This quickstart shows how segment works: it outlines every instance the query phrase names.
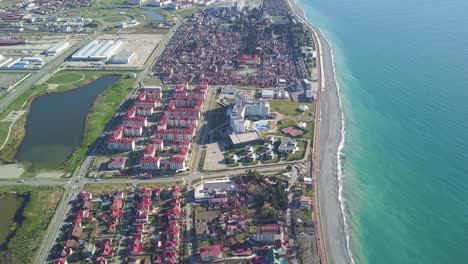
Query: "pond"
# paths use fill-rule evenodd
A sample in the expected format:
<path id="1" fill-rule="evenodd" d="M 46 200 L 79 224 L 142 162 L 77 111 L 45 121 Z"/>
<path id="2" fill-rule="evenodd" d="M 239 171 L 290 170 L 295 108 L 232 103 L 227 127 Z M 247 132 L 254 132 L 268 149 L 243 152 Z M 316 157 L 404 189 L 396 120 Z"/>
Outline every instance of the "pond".
<path id="1" fill-rule="evenodd" d="M 155 11 L 151 10 L 139 10 L 138 12 L 143 14 L 147 16 L 152 20 L 158 20 L 163 21 L 165 19 L 164 16 L 161 15 Z"/>
<path id="2" fill-rule="evenodd" d="M 0 215 L 0 250 L 4 250 L 5 247 L 8 241 L 14 234 L 17 229 L 21 223 L 23 219 L 22 212 L 25 205 L 28 199 L 22 195 L 18 195 L 10 193 L 0 193 L 0 208 L 2 209 L 2 213 Z"/>
<path id="3" fill-rule="evenodd" d="M 155 10 L 141 9 L 122 8 L 117 8 L 113 9 L 113 10 L 121 12 L 137 12 L 145 15 L 151 20 L 158 20 L 162 21 L 165 20 L 165 17 L 160 14 L 156 11 Z"/>
<path id="4" fill-rule="evenodd" d="M 105 75 L 88 84 L 78 88 L 59 93 L 41 96 L 37 98 L 32 102 L 26 122 L 26 132 L 23 140 L 17 151 L 15 159 L 19 161 L 27 161 L 32 163 L 33 168 L 39 168 L 51 169 L 60 167 L 72 154 L 75 149 L 81 145 L 87 116 L 97 96 L 103 91 L 118 81 L 122 77 L 119 75 Z"/>

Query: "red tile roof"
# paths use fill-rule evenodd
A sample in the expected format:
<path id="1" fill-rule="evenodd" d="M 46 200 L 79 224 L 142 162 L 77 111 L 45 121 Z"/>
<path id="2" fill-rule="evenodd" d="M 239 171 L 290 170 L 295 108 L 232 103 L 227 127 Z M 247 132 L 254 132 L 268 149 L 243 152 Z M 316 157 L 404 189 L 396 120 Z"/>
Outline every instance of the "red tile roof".
<path id="1" fill-rule="evenodd" d="M 218 255 L 221 253 L 221 249 L 220 245 L 210 245 L 212 246 L 200 247 L 200 256 L 205 257 L 217 256 Z"/>

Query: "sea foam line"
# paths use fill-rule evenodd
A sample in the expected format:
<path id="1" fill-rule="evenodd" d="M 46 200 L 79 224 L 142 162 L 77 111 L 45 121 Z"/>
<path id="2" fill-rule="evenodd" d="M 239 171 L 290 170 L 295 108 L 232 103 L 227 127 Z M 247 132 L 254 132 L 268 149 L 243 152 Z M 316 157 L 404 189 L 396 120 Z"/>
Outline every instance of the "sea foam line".
<path id="1" fill-rule="evenodd" d="M 353 257 L 350 247 L 350 239 L 348 222 L 346 216 L 345 199 L 343 195 L 343 178 L 344 178 L 342 157 L 344 156 L 343 151 L 345 143 L 345 126 L 344 113 L 342 104 L 342 100 L 340 94 L 341 89 L 336 77 L 336 72 L 334 55 L 332 47 L 330 43 L 325 36 L 321 30 L 317 27 L 313 27 L 307 18 L 303 8 L 297 3 L 297 0 L 287 0 L 290 6 L 294 13 L 295 13 L 293 3 L 297 8 L 301 10 L 302 16 L 296 14 L 298 16 L 299 20 L 303 20 L 315 34 L 318 41 L 317 45 L 319 49 L 319 55 L 321 58 L 323 53 L 318 35 L 316 31 L 318 31 L 327 44 L 329 48 L 331 57 L 333 74 L 333 78 L 337 89 L 337 94 L 339 105 L 339 109 L 341 116 L 341 136 L 339 145 L 337 149 L 337 170 L 338 192 L 338 198 L 343 218 L 343 228 L 345 235 L 346 248 L 347 252 L 352 264 L 355 264 Z M 324 87 L 324 82 L 325 80 L 323 70 L 323 60 L 321 60 L 322 83 L 322 87 Z"/>
<path id="2" fill-rule="evenodd" d="M 348 222 L 346 214 L 345 199 L 343 195 L 343 182 L 344 178 L 342 157 L 344 156 L 343 152 L 345 144 L 345 121 L 343 108 L 342 104 L 341 93 L 341 88 L 339 82 L 337 81 L 336 74 L 335 60 L 333 50 L 331 45 L 321 30 L 317 28 L 323 38 L 326 42 L 329 47 L 332 63 L 333 77 L 337 90 L 337 95 L 339 104 L 339 108 L 341 117 L 341 137 L 339 145 L 337 151 L 337 168 L 338 190 L 338 200 L 339 200 L 343 218 L 345 237 L 346 235 L 346 248 L 352 264 L 355 264 L 354 259 L 350 247 L 350 239 Z"/>

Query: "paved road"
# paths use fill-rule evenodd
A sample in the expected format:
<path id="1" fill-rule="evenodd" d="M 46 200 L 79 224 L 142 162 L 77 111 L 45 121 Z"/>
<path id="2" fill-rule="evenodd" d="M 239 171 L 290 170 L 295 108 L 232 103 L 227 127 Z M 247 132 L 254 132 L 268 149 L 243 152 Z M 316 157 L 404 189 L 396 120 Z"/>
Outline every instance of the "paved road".
<path id="1" fill-rule="evenodd" d="M 104 139 L 107 132 L 112 130 L 118 122 L 121 114 L 128 108 L 130 99 L 136 96 L 138 89 L 134 88 L 130 93 L 119 109 L 115 116 L 107 126 L 103 134 L 90 151 L 88 155 L 81 165 L 73 174 L 70 180 L 56 179 L 33 179 L 22 182 L 10 181 L 0 181 L 0 185 L 39 185 L 44 184 L 51 185 L 55 185 L 59 184 L 64 185 L 65 192 L 59 205 L 49 228 L 51 231 L 42 245 L 36 261 L 38 263 L 43 263 L 47 258 L 49 252 L 57 238 L 60 234 L 60 230 L 64 223 L 63 221 L 70 209 L 70 201 L 75 198 L 77 193 L 81 191 L 86 181 L 85 176 L 95 157 L 94 155 Z M 195 144 L 194 153 L 194 157 L 195 163 L 190 174 L 186 175 L 179 175 L 168 177 L 147 180 L 129 179 L 113 179 L 97 181 L 90 181 L 89 184 L 122 183 L 129 183 L 136 184 L 146 182 L 172 182 L 178 180 L 184 180 L 190 187 L 194 180 L 201 179 L 217 178 L 235 175 L 246 171 L 246 168 L 236 169 L 218 172 L 207 172 L 202 174 L 199 170 L 198 165 L 201 155 L 202 148 L 199 144 Z M 172 28 L 150 58 L 144 70 L 137 80 L 137 83 L 144 79 L 151 68 L 154 62 L 161 54 L 164 48 L 164 44 L 169 40 L 181 23 Z M 254 168 L 260 172 L 264 172 L 279 171 L 285 169 L 288 164 L 300 163 L 300 161 L 273 165 L 269 165 Z M 213 104 L 215 104 L 214 95 L 210 93 L 208 103 L 208 109 L 213 108 Z M 87 42 L 84 41 L 76 46 L 74 50 L 62 55 L 64 59 L 77 49 Z M 207 132 L 206 124 L 200 134 L 204 136 L 200 142 L 205 143 Z M 42 76 L 38 77 L 36 81 L 30 78 L 30 83 L 34 83 L 49 72 L 45 72 Z M 55 64 L 50 64 L 48 69 L 51 71 Z M 56 60 L 57 65 L 64 61 Z M 211 114 L 205 118 L 210 121 Z M 23 90 L 27 88 L 26 82 L 22 84 L 26 86 Z M 8 104 L 5 100 L 4 105 Z"/>
<path id="2" fill-rule="evenodd" d="M 106 133 L 112 130 L 118 123 L 121 113 L 125 112 L 130 105 L 130 99 L 135 98 L 139 90 L 137 85 L 134 88 L 124 100 L 116 114 L 107 125 L 102 136 L 97 141 L 93 146 L 85 159 L 75 172 L 68 183 L 69 184 L 73 181 L 77 181 L 75 184 L 76 188 L 67 186 L 65 188 L 65 192 L 61 202 L 59 204 L 53 219 L 49 228 L 52 230 L 47 237 L 44 243 L 42 243 L 40 252 L 37 257 L 36 262 L 44 262 L 48 259 L 48 254 L 60 234 L 60 230 L 64 223 L 63 221 L 71 208 L 69 204 L 70 202 L 83 187 L 86 182 L 84 178 L 88 170 L 93 163 L 96 154 L 99 147 L 103 145 L 103 141 L 106 137 Z M 136 81 L 137 84 L 147 76 L 149 70 L 162 53 L 166 44 L 171 38 L 181 23 L 175 25 L 163 39 L 147 61 L 145 68 Z M 93 182 L 97 184 L 110 182 L 115 183 L 125 183 L 132 182 L 136 183 L 138 181 L 126 179 L 118 180 L 111 180 L 107 181 Z M 34 184 L 47 182 L 40 180 L 22 182 L 21 184 L 29 184 L 31 182 Z M 160 182 L 168 181 L 172 181 L 175 179 L 160 179 Z M 9 182 L 2 182 L 2 184 L 6 184 Z M 19 184 L 21 183 L 16 182 L 12 184 Z M 87 42 L 83 42 L 82 45 Z"/>
<path id="3" fill-rule="evenodd" d="M 316 126 L 318 135 L 316 141 L 318 150 L 315 167 L 317 172 L 315 180 L 317 191 L 319 210 L 319 227 L 325 252 L 325 263 L 352 263 L 351 257 L 349 256 L 347 248 L 346 235 L 340 201 L 338 200 L 339 194 L 339 179 L 337 165 L 338 158 L 337 153 L 341 138 L 341 128 L 342 130 L 340 103 L 339 99 L 338 88 L 336 84 L 331 47 L 318 28 L 305 21 L 303 11 L 299 10 L 291 0 L 288 1 L 298 20 L 307 25 L 309 25 L 316 38 L 319 52 L 321 90 L 319 97 L 319 110 L 317 114 Z"/>
<path id="4" fill-rule="evenodd" d="M 35 72 L 32 72 L 32 74 L 20 84 L 11 92 L 6 95 L 5 97 L 0 100 L 0 111 L 2 111 L 12 102 L 27 89 L 33 85 L 47 74 L 51 73 L 65 61 L 65 59 L 75 52 L 77 50 L 86 44 L 89 40 L 83 40 L 75 45 L 71 47 L 67 50 L 48 63 L 42 68 Z"/>

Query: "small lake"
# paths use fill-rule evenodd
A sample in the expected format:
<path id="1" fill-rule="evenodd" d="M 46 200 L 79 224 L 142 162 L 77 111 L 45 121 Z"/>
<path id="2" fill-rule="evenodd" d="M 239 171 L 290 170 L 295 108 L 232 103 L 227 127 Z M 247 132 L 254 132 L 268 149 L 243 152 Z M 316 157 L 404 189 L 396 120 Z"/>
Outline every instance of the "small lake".
<path id="1" fill-rule="evenodd" d="M 37 98 L 32 102 L 26 123 L 26 133 L 22 142 L 17 151 L 15 159 L 19 161 L 26 161 L 31 162 L 34 168 L 44 168 L 51 169 L 59 167 L 70 157 L 73 152 L 82 143 L 86 118 L 97 96 L 106 89 L 118 81 L 122 77 L 119 75 L 105 75 L 88 84 L 78 88 L 59 93 L 41 96 Z"/>
<path id="2" fill-rule="evenodd" d="M 14 194 L 0 193 L 0 208 L 2 209 L 2 213 L 0 215 L 0 249 L 2 249 L 6 246 L 6 242 L 11 238 L 14 233 L 16 224 L 21 224 L 22 220 L 22 214 L 21 210 L 24 206 L 27 200 L 25 197 Z"/>
<path id="3" fill-rule="evenodd" d="M 165 19 L 166 18 L 154 10 L 140 9 L 122 8 L 116 8 L 112 10 L 114 10 L 123 12 L 127 12 L 132 11 L 140 13 L 145 15 L 152 20 L 159 20 L 164 21 Z"/>

